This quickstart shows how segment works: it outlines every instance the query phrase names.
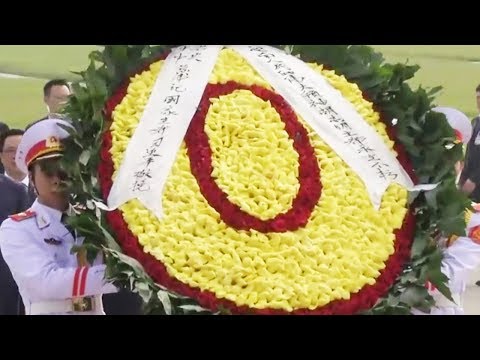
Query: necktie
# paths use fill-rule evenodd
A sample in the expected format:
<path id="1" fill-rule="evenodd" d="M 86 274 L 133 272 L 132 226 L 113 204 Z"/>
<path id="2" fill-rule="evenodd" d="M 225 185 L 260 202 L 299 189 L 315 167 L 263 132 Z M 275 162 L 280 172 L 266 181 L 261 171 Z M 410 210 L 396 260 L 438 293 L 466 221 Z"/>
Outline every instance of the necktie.
<path id="1" fill-rule="evenodd" d="M 76 237 L 75 231 L 72 226 L 68 224 L 66 220 L 67 220 L 68 216 L 67 214 L 62 214 L 61 221 L 70 233 L 74 239 L 75 241 Z"/>
<path id="2" fill-rule="evenodd" d="M 84 249 L 80 249 L 77 254 L 77 259 L 79 266 L 88 266 L 89 264 L 87 260 L 87 258 L 86 253 Z M 76 232 L 74 228 L 68 224 L 67 223 L 68 214 L 62 214 L 61 220 L 64 225 L 68 230 L 74 239 L 75 243 L 77 239 L 76 236 Z"/>

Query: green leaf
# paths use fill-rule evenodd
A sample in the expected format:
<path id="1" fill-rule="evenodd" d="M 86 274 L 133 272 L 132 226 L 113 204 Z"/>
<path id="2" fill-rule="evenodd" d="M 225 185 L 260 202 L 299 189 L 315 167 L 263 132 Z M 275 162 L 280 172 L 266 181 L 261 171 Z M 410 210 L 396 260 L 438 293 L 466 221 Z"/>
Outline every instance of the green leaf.
<path id="1" fill-rule="evenodd" d="M 444 88 L 441 86 L 436 86 L 438 87 L 434 87 L 428 91 L 427 95 L 430 97 L 434 97 L 437 93 L 441 91 Z"/>
<path id="2" fill-rule="evenodd" d="M 410 121 L 407 126 L 413 130 L 417 132 L 418 132 L 422 131 L 422 127 L 418 122 L 414 121 Z"/>
<path id="3" fill-rule="evenodd" d="M 110 249 L 105 249 L 105 251 L 109 251 L 108 252 L 116 257 L 124 263 L 128 265 L 133 269 L 141 272 L 143 271 L 143 267 L 137 260 L 133 258 L 123 254 L 120 252 Z"/>
<path id="4" fill-rule="evenodd" d="M 232 311 L 231 313 L 230 309 L 225 308 L 221 305 L 220 305 L 217 310 L 217 314 L 222 315 L 232 315 Z"/>
<path id="5" fill-rule="evenodd" d="M 426 234 L 424 233 L 417 233 L 414 238 L 414 241 L 412 247 L 412 257 L 415 258 L 421 255 L 423 252 L 428 243 L 428 238 Z"/>
<path id="6" fill-rule="evenodd" d="M 437 195 L 440 188 L 438 186 L 434 189 L 429 191 L 425 191 L 424 193 L 425 195 L 425 199 L 430 208 L 434 209 L 433 210 L 437 209 Z"/>
<path id="7" fill-rule="evenodd" d="M 102 234 L 104 237 L 106 241 L 106 245 L 112 250 L 118 253 L 122 252 L 120 247 L 114 239 L 113 237 L 104 227 L 100 225 L 99 227 L 102 232 Z"/>
<path id="8" fill-rule="evenodd" d="M 387 301 L 388 302 L 390 306 L 396 307 L 400 302 L 400 298 L 392 295 L 389 295 Z"/>
<path id="9" fill-rule="evenodd" d="M 165 314 L 170 315 L 172 314 L 172 306 L 171 304 L 169 294 L 168 296 L 167 292 L 161 290 L 157 292 L 157 296 L 161 303 L 162 303 L 165 313 Z"/>
<path id="10" fill-rule="evenodd" d="M 426 288 L 419 286 L 413 286 L 415 287 L 410 287 L 406 288 L 404 292 L 401 294 L 399 300 L 405 303 L 411 307 L 415 307 L 419 305 L 423 300 L 428 293 L 426 289 Z"/>
<path id="11" fill-rule="evenodd" d="M 98 247 L 93 244 L 87 243 L 85 244 L 72 246 L 70 253 L 73 254 L 77 253 L 80 251 L 86 251 L 86 256 L 87 260 L 91 265 L 97 257 L 100 250 Z"/>
<path id="12" fill-rule="evenodd" d="M 81 154 L 79 158 L 79 161 L 82 165 L 86 165 L 88 162 L 90 158 L 90 151 L 88 150 L 84 150 Z"/>
<path id="13" fill-rule="evenodd" d="M 427 274 L 427 279 L 445 296 L 451 301 L 453 301 L 450 290 L 447 286 L 448 281 L 448 277 L 442 273 L 441 269 L 441 265 L 443 256 L 441 251 L 437 249 L 437 251 L 433 253 L 430 257 L 429 266 Z"/>
<path id="14" fill-rule="evenodd" d="M 137 292 L 145 303 L 147 303 L 151 300 L 153 293 L 149 286 L 146 283 L 142 282 L 136 282 L 136 288 Z"/>
<path id="15" fill-rule="evenodd" d="M 125 270 L 124 272 L 123 270 L 123 275 L 127 276 L 129 278 L 133 277 L 135 273 L 134 272 L 134 271 L 129 270 Z"/>
<path id="16" fill-rule="evenodd" d="M 186 311 L 193 312 L 204 312 L 207 310 L 199 306 L 195 305 L 191 305 L 187 304 L 188 305 L 181 305 L 178 307 Z"/>
<path id="17" fill-rule="evenodd" d="M 95 61 L 101 62 L 103 61 L 103 57 L 102 52 L 98 51 L 92 51 L 88 56 L 90 60 Z"/>

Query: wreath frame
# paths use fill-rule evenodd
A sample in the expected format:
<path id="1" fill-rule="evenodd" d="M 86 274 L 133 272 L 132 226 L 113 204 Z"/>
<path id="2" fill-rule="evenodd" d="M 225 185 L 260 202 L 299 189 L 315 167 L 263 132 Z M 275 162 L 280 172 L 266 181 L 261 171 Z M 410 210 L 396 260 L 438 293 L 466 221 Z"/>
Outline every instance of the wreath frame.
<path id="1" fill-rule="evenodd" d="M 455 143 L 455 134 L 444 115 L 429 111 L 434 107 L 433 100 L 442 87 L 412 89 L 408 83 L 419 69 L 418 65 L 388 64 L 381 53 L 368 46 L 358 45 L 279 45 L 278 47 L 308 62 L 317 62 L 343 76 L 350 82 L 356 83 L 366 99 L 373 103 L 375 111 L 379 112 L 381 120 L 394 130 L 389 134 L 392 139 L 401 143 L 415 172 L 417 182 L 422 184 L 439 183 L 435 190 L 410 194 L 409 203 L 416 220 L 414 237 L 409 260 L 385 297 L 381 298 L 373 307 L 361 314 L 409 314 L 412 307 L 428 312 L 435 302 L 424 286 L 427 279 L 451 300 L 446 277 L 441 271 L 442 252 L 435 242 L 439 236 L 464 235 L 466 226 L 464 212 L 470 205 L 470 201 L 455 185 L 454 164 L 463 157 L 462 143 Z M 75 73 L 81 78 L 72 84 L 73 93 L 64 111 L 74 127 L 67 144 L 62 164 L 69 175 L 66 185 L 73 201 L 86 209 L 67 220 L 86 239 L 83 246 L 90 260 L 100 251 L 104 251 L 107 267 L 107 276 L 119 286 L 127 288 L 139 294 L 144 302 L 146 314 L 207 314 L 212 312 L 203 308 L 194 300 L 174 293 L 156 283 L 136 260 L 124 254 L 115 239 L 115 235 L 106 220 L 103 199 L 98 178 L 98 170 L 103 136 L 109 127 L 108 101 L 119 100 L 112 98 L 116 91 L 131 75 L 177 45 L 105 45 L 102 50 L 93 51 L 89 55 L 90 64 L 86 70 Z M 228 310 L 220 308 L 213 314 L 229 314 Z"/>

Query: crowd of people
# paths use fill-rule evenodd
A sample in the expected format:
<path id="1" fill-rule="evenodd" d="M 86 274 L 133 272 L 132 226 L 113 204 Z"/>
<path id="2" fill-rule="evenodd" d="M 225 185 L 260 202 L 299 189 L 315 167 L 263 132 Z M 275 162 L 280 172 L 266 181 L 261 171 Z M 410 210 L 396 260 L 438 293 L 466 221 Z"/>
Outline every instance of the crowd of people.
<path id="1" fill-rule="evenodd" d="M 8 123 L 0 123 L 0 225 L 0 315 L 46 314 L 55 313 L 74 313 L 118 315 L 142 315 L 142 301 L 138 295 L 103 282 L 104 266 L 101 259 L 91 266 L 80 261 L 79 256 L 71 253 L 70 248 L 80 240 L 76 233 L 70 230 L 64 219 L 63 213 L 67 213 L 72 205 L 68 203 L 69 196 L 58 187 L 62 179 L 62 174 L 57 165 L 62 152 L 61 143 L 55 142 L 61 129 L 57 124 L 62 121 L 61 110 L 71 94 L 70 84 L 64 79 L 54 79 L 46 83 L 43 90 L 43 99 L 47 109 L 47 115 L 33 121 L 24 129 L 10 128 Z M 86 295 L 92 295 L 93 304 L 75 301 L 63 301 L 68 298 L 85 300 L 90 298 Z M 69 263 L 72 267 L 59 266 L 58 262 Z"/>

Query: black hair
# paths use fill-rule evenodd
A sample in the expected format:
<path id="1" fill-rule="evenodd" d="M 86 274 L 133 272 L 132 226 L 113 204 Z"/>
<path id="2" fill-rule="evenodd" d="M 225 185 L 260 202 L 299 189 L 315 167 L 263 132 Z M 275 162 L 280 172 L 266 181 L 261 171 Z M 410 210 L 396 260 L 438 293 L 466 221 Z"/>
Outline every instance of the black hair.
<path id="1" fill-rule="evenodd" d="M 18 129 L 8 129 L 8 130 L 1 134 L 0 137 L 0 152 L 3 152 L 3 149 L 6 139 L 11 136 L 15 136 L 22 135 L 24 134 L 24 130 Z"/>
<path id="2" fill-rule="evenodd" d="M 50 95 L 50 90 L 51 92 L 52 87 L 57 86 L 66 86 L 70 89 L 69 83 L 64 79 L 54 79 L 49 81 L 44 85 L 43 90 L 44 96 L 47 97 Z"/>
<path id="3" fill-rule="evenodd" d="M 2 122 L 0 122 L 0 135 L 9 130 L 9 126 L 6 124 Z"/>

